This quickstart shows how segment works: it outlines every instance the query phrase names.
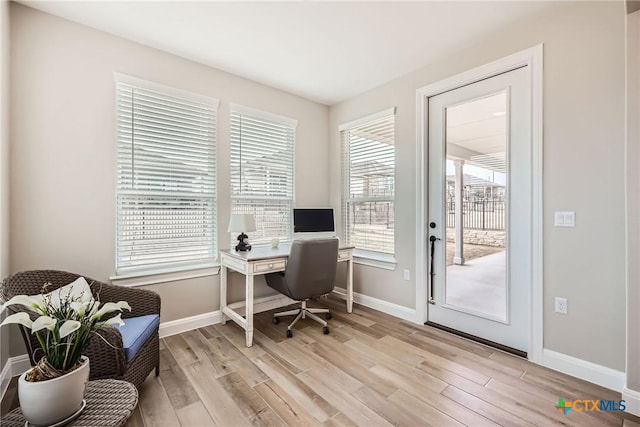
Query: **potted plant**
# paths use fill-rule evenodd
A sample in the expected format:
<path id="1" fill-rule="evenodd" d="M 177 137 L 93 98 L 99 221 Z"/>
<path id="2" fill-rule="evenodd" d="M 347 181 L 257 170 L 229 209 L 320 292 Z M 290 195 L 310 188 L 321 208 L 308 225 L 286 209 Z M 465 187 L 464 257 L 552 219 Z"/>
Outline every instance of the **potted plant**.
<path id="1" fill-rule="evenodd" d="M 29 423 L 36 425 L 52 425 L 80 413 L 84 406 L 83 396 L 89 376 L 89 359 L 82 354 L 86 349 L 92 336 L 105 326 L 116 324 L 123 324 L 120 313 L 114 316 L 113 312 L 120 312 L 124 309 L 132 310 L 126 301 L 115 303 L 111 302 L 101 305 L 99 300 L 94 299 L 90 288 L 85 279 L 81 277 L 71 284 L 50 293 L 32 296 L 22 295 L 15 296 L 4 304 L 8 306 L 20 304 L 31 311 L 32 315 L 24 311 L 10 315 L 0 325 L 15 323 L 25 326 L 35 335 L 44 355 L 35 366 L 20 376 L 18 384 L 18 393 L 22 412 Z M 42 292 L 48 287 L 46 283 Z M 103 321 L 104 316 L 110 317 Z"/>

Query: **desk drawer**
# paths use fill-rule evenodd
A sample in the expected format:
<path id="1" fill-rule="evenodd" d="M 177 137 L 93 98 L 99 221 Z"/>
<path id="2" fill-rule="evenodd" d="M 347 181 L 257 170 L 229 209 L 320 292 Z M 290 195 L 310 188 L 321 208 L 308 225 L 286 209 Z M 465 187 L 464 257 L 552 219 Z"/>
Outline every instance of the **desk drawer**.
<path id="1" fill-rule="evenodd" d="M 260 262 L 253 264 L 253 273 L 264 273 L 280 271 L 284 270 L 286 266 L 286 260 L 282 259 L 278 259 L 280 260 L 275 260 Z"/>
<path id="2" fill-rule="evenodd" d="M 241 260 L 236 259 L 230 256 L 223 254 L 221 258 L 221 263 L 230 269 L 239 272 L 243 274 L 247 274 L 247 263 Z"/>
<path id="3" fill-rule="evenodd" d="M 348 259 L 352 258 L 352 251 L 350 250 L 343 250 L 338 252 L 338 261 L 348 260 Z"/>

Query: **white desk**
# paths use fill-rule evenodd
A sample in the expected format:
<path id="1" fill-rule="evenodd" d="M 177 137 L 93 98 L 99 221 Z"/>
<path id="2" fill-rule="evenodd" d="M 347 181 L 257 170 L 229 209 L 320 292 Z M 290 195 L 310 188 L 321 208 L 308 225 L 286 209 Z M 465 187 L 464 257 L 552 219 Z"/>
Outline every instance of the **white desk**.
<path id="1" fill-rule="evenodd" d="M 220 299 L 222 318 L 222 323 L 225 324 L 228 317 L 246 330 L 246 346 L 251 348 L 252 344 L 254 327 L 253 320 L 254 276 L 275 272 L 284 271 L 288 260 L 290 245 L 281 245 L 277 248 L 265 247 L 255 248 L 251 251 L 237 252 L 233 249 L 220 251 L 220 262 L 221 266 L 220 279 Z M 234 311 L 232 305 L 228 305 L 227 298 L 227 268 L 245 275 L 245 317 Z M 339 247 L 338 262 L 347 262 L 347 283 L 346 306 L 348 314 L 352 312 L 353 298 L 353 246 Z"/>

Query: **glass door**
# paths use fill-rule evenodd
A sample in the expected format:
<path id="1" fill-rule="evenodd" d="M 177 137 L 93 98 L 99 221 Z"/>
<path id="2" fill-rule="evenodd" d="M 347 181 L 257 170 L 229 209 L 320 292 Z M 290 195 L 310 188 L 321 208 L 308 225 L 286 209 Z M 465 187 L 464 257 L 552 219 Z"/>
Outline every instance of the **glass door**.
<path id="1" fill-rule="evenodd" d="M 530 137 L 530 108 L 526 67 L 429 98 L 429 216 L 432 245 L 429 321 L 526 352 L 529 338 L 528 333 L 530 249 L 531 192 Z"/>

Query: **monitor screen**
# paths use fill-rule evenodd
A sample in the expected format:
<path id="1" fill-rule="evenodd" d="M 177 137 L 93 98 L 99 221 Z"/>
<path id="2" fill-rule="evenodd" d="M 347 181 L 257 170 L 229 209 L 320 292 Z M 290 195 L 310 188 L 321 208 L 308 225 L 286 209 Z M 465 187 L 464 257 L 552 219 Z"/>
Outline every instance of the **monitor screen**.
<path id="1" fill-rule="evenodd" d="M 295 233 L 318 232 L 331 232 L 335 231 L 334 220 L 334 213 L 332 208 L 294 208 L 293 213 L 294 231 Z"/>

